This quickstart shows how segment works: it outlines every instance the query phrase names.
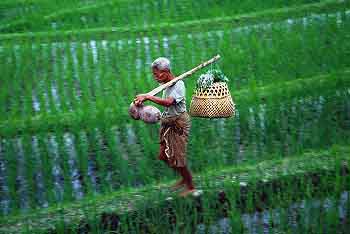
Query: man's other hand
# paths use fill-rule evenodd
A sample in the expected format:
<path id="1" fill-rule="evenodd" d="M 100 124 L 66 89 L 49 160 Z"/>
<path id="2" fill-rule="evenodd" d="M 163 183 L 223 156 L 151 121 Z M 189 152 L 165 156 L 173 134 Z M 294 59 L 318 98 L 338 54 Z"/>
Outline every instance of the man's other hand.
<path id="1" fill-rule="evenodd" d="M 148 100 L 148 95 L 144 94 L 140 94 L 139 96 L 138 94 L 134 100 L 134 102 L 136 106 L 140 106 L 142 105 L 144 101 Z"/>

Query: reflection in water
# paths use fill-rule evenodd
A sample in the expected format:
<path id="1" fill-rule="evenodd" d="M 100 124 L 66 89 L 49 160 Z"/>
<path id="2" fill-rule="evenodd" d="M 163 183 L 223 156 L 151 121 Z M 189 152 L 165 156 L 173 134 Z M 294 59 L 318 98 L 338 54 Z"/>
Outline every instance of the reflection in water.
<path id="1" fill-rule="evenodd" d="M 36 192 L 35 196 L 39 206 L 44 207 L 48 207 L 48 202 L 45 196 L 46 196 L 47 192 L 48 192 L 46 187 L 45 186 L 44 181 L 43 168 L 48 165 L 44 165 L 41 159 L 40 151 L 39 146 L 39 140 L 37 136 L 33 136 L 32 139 L 32 150 L 33 158 L 35 162 L 33 166 L 34 168 L 34 179 L 36 187 Z"/>
<path id="2" fill-rule="evenodd" d="M 69 157 L 68 164 L 69 162 L 70 170 L 70 178 L 72 182 L 74 193 L 76 198 L 78 199 L 83 197 L 83 190 L 81 182 L 79 179 L 81 175 L 79 174 L 77 162 L 77 153 L 74 146 L 74 142 L 73 135 L 68 133 L 65 133 L 63 137 L 64 137 L 65 148 Z"/>
<path id="3" fill-rule="evenodd" d="M 10 205 L 9 192 L 9 188 L 7 184 L 8 178 L 7 174 L 6 176 L 5 157 L 5 150 L 4 148 L 6 143 L 8 142 L 4 139 L 5 140 L 0 139 L 0 195 L 1 193 L 0 199 L 0 203 L 1 213 L 5 214 L 5 215 L 9 213 L 10 211 Z"/>
<path id="4" fill-rule="evenodd" d="M 56 201 L 61 201 L 63 200 L 64 186 L 64 179 L 63 170 L 61 166 L 62 165 L 61 160 L 64 160 L 60 156 L 58 149 L 58 143 L 56 139 L 56 136 L 52 134 L 49 134 L 46 143 L 50 156 L 52 156 L 52 174 L 54 181 L 54 193 Z"/>
<path id="5" fill-rule="evenodd" d="M 26 176 L 26 171 L 27 167 L 26 163 L 30 160 L 25 160 L 25 154 L 22 141 L 24 139 L 20 138 L 15 138 L 12 143 L 15 149 L 16 156 L 17 154 L 16 163 L 17 172 L 16 181 L 17 193 L 21 195 L 19 196 L 20 202 L 20 208 L 24 210 L 28 208 L 29 208 L 29 197 L 28 192 L 29 192 L 27 179 Z M 26 155 L 27 158 L 30 155 Z"/>

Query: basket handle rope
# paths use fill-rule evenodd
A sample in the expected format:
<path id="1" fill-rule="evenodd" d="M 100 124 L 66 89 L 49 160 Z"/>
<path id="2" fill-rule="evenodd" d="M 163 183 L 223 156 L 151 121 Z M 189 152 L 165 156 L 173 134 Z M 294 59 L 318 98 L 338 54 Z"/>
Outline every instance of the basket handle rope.
<path id="1" fill-rule="evenodd" d="M 186 72 L 170 81 L 166 83 L 161 85 L 146 94 L 153 96 L 157 94 L 168 87 L 175 83 L 179 80 L 183 79 L 191 75 L 197 71 L 208 65 L 213 63 L 220 59 L 220 55 L 217 55 L 212 58 L 211 59 L 200 64 L 194 68 Z"/>

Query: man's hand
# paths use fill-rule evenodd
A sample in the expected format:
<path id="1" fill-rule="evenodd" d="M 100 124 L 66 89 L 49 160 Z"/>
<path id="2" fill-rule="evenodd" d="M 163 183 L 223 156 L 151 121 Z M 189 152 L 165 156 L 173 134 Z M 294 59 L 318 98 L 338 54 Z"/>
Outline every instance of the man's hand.
<path id="1" fill-rule="evenodd" d="M 143 103 L 145 101 L 149 99 L 149 95 L 145 94 L 140 94 L 139 96 L 138 94 L 134 100 L 135 105 L 137 106 L 141 106 Z"/>

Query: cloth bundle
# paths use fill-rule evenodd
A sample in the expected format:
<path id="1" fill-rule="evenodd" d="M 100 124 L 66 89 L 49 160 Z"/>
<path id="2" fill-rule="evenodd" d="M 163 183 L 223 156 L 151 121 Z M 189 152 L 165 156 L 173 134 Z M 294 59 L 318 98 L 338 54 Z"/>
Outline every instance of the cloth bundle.
<path id="1" fill-rule="evenodd" d="M 161 113 L 159 109 L 153 106 L 147 106 L 143 105 L 141 106 L 137 106 L 134 104 L 132 102 L 129 108 L 129 114 L 133 119 L 137 120 L 141 119 L 142 120 L 146 123 L 150 123 L 150 124 L 159 122 L 160 121 Z"/>

